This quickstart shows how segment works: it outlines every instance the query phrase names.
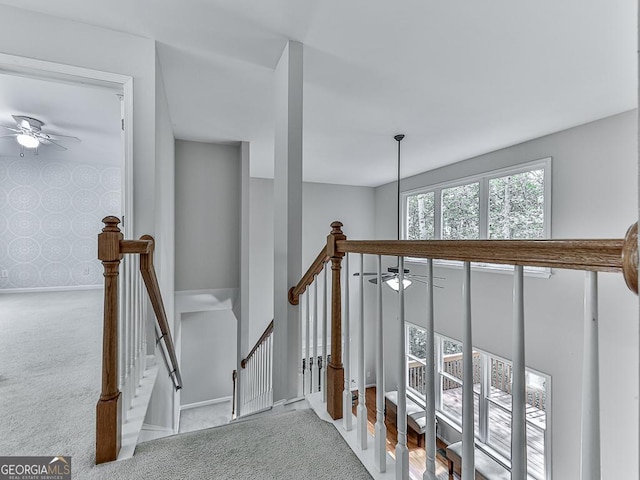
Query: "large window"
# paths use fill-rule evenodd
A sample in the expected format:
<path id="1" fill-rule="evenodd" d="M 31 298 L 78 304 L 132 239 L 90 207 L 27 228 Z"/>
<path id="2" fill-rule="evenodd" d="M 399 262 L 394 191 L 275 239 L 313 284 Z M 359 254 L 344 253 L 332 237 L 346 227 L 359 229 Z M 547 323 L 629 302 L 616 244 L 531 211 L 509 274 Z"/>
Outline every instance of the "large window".
<path id="1" fill-rule="evenodd" d="M 535 239 L 550 238 L 550 191 L 551 159 L 547 158 L 508 169 L 503 169 L 449 183 L 440 184 L 404 193 L 403 209 L 404 221 L 403 239 L 415 240 L 498 239 Z M 490 265 L 474 265 L 489 268 L 505 269 L 505 267 Z M 541 272 L 545 269 L 526 269 L 533 272 Z"/>
<path id="2" fill-rule="evenodd" d="M 510 460 L 512 395 L 512 365 L 510 361 L 474 348 L 473 359 L 474 420 L 477 441 L 481 448 L 508 467 Z M 550 403 L 550 377 L 527 368 L 526 375 L 527 406 L 526 411 L 528 471 L 531 478 L 547 480 L 550 471 L 548 407 Z M 463 361 L 462 344 L 452 339 L 435 334 L 436 365 L 436 408 L 438 416 L 444 421 L 460 429 L 462 425 L 462 407 Z M 416 400 L 424 402 L 426 390 L 425 372 L 426 360 L 426 332 L 418 326 L 407 324 L 406 332 L 407 352 L 407 386 L 409 394 Z"/>

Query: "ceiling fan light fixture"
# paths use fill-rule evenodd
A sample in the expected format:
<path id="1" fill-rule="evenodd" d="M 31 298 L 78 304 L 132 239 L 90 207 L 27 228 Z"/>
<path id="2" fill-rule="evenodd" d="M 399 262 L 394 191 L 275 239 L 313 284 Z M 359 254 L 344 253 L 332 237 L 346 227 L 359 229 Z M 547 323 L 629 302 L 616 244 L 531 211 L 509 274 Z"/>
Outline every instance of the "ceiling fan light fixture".
<path id="1" fill-rule="evenodd" d="M 400 290 L 400 285 L 399 278 L 396 276 L 392 277 L 385 281 L 385 282 L 390 288 L 397 292 Z M 403 281 L 403 285 L 404 289 L 408 288 L 412 283 L 412 281 L 404 277 Z"/>
<path id="2" fill-rule="evenodd" d="M 34 149 L 38 147 L 40 143 L 38 139 L 34 136 L 26 134 L 20 134 L 16 136 L 17 142 L 22 146 L 26 148 Z"/>

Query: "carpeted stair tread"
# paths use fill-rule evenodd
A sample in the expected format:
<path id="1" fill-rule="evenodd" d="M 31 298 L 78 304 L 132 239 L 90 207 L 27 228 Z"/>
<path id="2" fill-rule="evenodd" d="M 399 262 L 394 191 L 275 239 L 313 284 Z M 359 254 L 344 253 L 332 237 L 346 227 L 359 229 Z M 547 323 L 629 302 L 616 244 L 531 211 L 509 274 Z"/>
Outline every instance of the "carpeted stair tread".
<path id="1" fill-rule="evenodd" d="M 133 458 L 125 461 L 95 467 L 90 470 L 86 478 L 95 479 L 176 479 L 297 479 L 370 479 L 371 477 L 332 425 L 319 419 L 313 411 L 307 409 L 267 416 L 250 421 L 182 434 L 140 444 Z"/>

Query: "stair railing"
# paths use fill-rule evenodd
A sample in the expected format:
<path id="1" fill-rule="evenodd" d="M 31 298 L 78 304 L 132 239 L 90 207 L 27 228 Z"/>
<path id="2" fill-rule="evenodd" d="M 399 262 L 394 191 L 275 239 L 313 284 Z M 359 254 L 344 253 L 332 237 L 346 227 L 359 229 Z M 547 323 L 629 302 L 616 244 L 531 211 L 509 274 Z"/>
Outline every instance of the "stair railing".
<path id="1" fill-rule="evenodd" d="M 102 387 L 101 395 L 96 408 L 96 464 L 117 460 L 120 451 L 123 410 L 127 411 L 144 372 L 144 360 L 146 356 L 144 301 L 142 295 L 140 282 L 135 279 L 132 265 L 139 267 L 157 322 L 155 326 L 158 344 L 176 390 L 182 387 L 181 375 L 153 262 L 154 238 L 146 234 L 139 240 L 125 240 L 118 226 L 120 219 L 110 216 L 103 219 L 105 226 L 98 236 L 98 258 L 103 263 L 105 280 L 104 295 Z M 119 272 L 120 264 L 126 254 L 131 254 L 134 261 L 125 264 L 122 314 L 119 302 Z M 120 391 L 129 392 L 124 400 Z"/>
<path id="2" fill-rule="evenodd" d="M 625 239 L 583 240 L 521 240 L 351 241 L 342 233 L 342 222 L 334 222 L 327 243 L 298 284 L 289 290 L 289 303 L 299 306 L 301 297 L 306 293 L 306 309 L 300 308 L 301 320 L 307 323 L 306 345 L 308 353 L 311 333 L 317 330 L 309 327 L 309 319 L 319 316 L 316 306 L 310 310 L 310 289 L 327 262 L 331 259 L 331 361 L 327 372 L 326 395 L 327 411 L 334 420 L 343 418 L 343 429 L 352 429 L 349 359 L 349 262 L 344 262 L 344 324 L 343 320 L 341 280 L 342 259 L 350 254 L 359 254 L 360 262 L 358 301 L 359 305 L 359 333 L 357 433 L 357 444 L 361 450 L 366 449 L 368 436 L 365 397 L 363 255 L 374 255 L 376 260 L 376 372 L 384 372 L 382 288 L 382 256 L 397 257 L 399 286 L 398 295 L 399 341 L 396 354 L 400 357 L 398 377 L 397 411 L 396 479 L 406 479 L 409 475 L 407 440 L 406 397 L 407 382 L 404 301 L 404 262 L 406 257 L 426 259 L 427 267 L 426 355 L 425 380 L 426 389 L 425 426 L 426 469 L 424 478 L 435 478 L 436 431 L 435 426 L 435 363 L 433 289 L 433 259 L 462 261 L 464 267 L 462 297 L 463 313 L 463 361 L 462 479 L 475 479 L 475 446 L 473 384 L 474 364 L 471 313 L 471 262 L 514 265 L 514 285 L 513 294 L 512 437 L 511 478 L 527 479 L 526 430 L 527 399 L 524 348 L 524 309 L 523 278 L 524 266 L 544 267 L 585 271 L 584 351 L 583 356 L 581 431 L 581 480 L 600 479 L 600 434 L 597 284 L 597 272 L 622 272 L 629 289 L 638 294 L 638 248 L 637 223 L 628 230 Z M 387 469 L 384 385 L 384 375 L 376 375 L 376 417 L 374 441 L 376 469 L 383 473 Z M 344 340 L 344 357 L 340 346 Z"/>
<path id="3" fill-rule="evenodd" d="M 273 404 L 273 384 L 272 379 L 273 357 L 273 339 L 274 321 L 272 320 L 268 325 L 263 333 L 246 357 L 241 362 L 240 380 L 242 384 L 241 392 L 242 396 L 241 406 L 237 409 L 237 415 L 242 416 L 261 411 L 270 408 Z"/>

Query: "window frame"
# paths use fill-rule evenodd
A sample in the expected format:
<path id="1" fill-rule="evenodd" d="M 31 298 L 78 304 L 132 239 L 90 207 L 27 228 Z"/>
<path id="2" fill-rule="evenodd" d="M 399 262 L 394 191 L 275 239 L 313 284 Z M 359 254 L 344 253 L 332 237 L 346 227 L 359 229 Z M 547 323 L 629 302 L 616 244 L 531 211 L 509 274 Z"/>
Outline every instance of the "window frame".
<path id="1" fill-rule="evenodd" d="M 474 389 L 474 404 L 477 398 L 478 406 L 478 418 L 473 420 L 476 425 L 475 437 L 478 447 L 508 468 L 511 462 L 509 458 L 494 444 L 490 443 L 489 432 L 489 405 L 507 412 L 511 415 L 511 409 L 504 406 L 489 397 L 489 389 L 491 382 L 491 359 L 508 364 L 512 366 L 513 362 L 505 358 L 474 347 L 472 352 L 479 354 L 480 360 L 480 384 L 479 393 Z M 451 375 L 443 370 L 443 341 L 449 341 L 461 345 L 463 343 L 451 337 L 434 332 L 435 374 L 437 385 L 435 398 L 436 416 L 461 434 L 462 418 L 452 415 L 443 409 L 443 380 L 447 379 L 462 386 L 464 381 Z M 552 412 L 552 381 L 551 376 L 526 366 L 526 374 L 531 373 L 543 378 L 546 382 L 545 391 L 546 396 L 545 409 L 545 428 L 543 429 L 526 418 L 527 431 L 531 428 L 543 432 L 544 442 L 544 480 L 551 480 L 551 460 L 552 450 L 551 446 L 552 436 L 551 428 Z M 415 356 L 408 353 L 405 357 L 405 365 L 407 393 L 412 399 L 423 406 L 426 402 L 426 395 L 409 386 L 409 359 Z M 405 344 L 409 346 L 409 337 L 410 327 L 425 331 L 425 327 L 409 322 L 405 322 Z M 528 478 L 536 478 L 529 473 Z M 415 357 L 419 362 L 424 360 Z"/>
<path id="2" fill-rule="evenodd" d="M 552 156 L 539 159 L 452 180 L 423 186 L 401 192 L 401 239 L 406 240 L 408 227 L 408 197 L 423 194 L 434 193 L 434 240 L 442 240 L 442 194 L 443 190 L 473 183 L 479 182 L 479 239 L 488 239 L 489 221 L 489 181 L 494 179 L 541 169 L 543 170 L 544 189 L 543 226 L 543 240 L 552 238 L 551 226 L 552 204 Z M 513 272 L 512 266 L 506 265 L 478 263 L 473 262 L 472 269 L 476 270 L 509 274 Z M 552 268 L 523 267 L 526 275 L 545 278 L 549 278 L 552 273 Z M 441 267 L 454 268 L 458 269 L 462 268 L 462 262 L 438 259 L 434 259 L 434 264 Z M 426 263 L 426 259 L 411 257 L 407 257 L 406 262 L 421 264 Z"/>

